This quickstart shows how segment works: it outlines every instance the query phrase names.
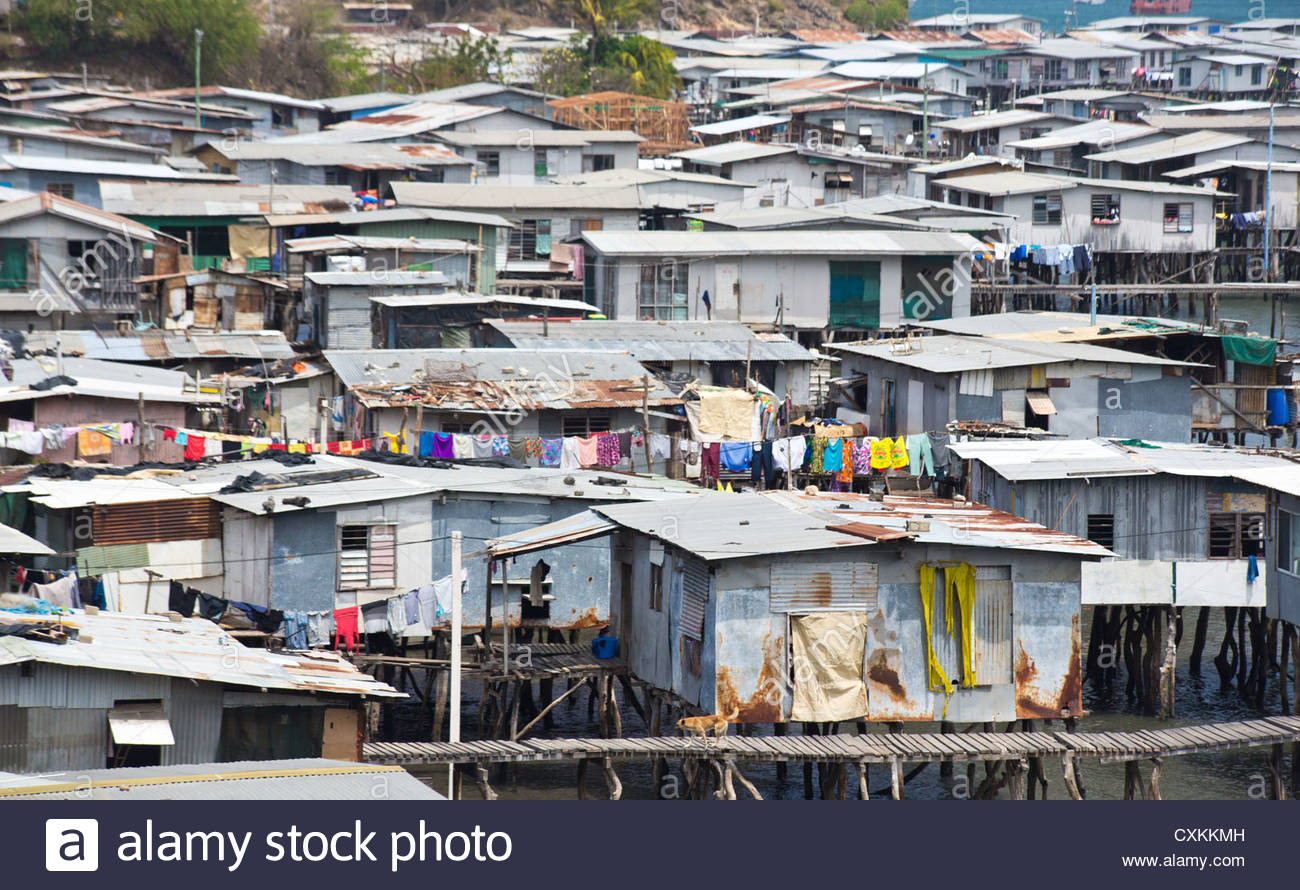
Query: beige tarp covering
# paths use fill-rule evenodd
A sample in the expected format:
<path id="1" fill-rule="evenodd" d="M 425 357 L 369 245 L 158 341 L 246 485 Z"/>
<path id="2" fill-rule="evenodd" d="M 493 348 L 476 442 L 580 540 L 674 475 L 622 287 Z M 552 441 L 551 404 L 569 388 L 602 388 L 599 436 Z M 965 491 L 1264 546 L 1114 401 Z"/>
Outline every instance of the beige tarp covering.
<path id="1" fill-rule="evenodd" d="M 862 612 L 822 612 L 791 618 L 794 688 L 790 720 L 814 722 L 851 720 L 866 715 L 868 708 L 867 688 L 862 675 L 867 614 Z"/>
<path id="2" fill-rule="evenodd" d="M 755 397 L 746 390 L 700 386 L 699 391 L 700 401 L 688 400 L 684 405 L 695 440 L 708 443 L 724 440 L 753 441 L 762 438 L 755 410 Z"/>
<path id="3" fill-rule="evenodd" d="M 227 227 L 230 249 L 230 255 L 231 259 L 265 258 L 269 256 L 268 247 L 268 230 L 267 226 L 245 225 L 231 225 Z"/>

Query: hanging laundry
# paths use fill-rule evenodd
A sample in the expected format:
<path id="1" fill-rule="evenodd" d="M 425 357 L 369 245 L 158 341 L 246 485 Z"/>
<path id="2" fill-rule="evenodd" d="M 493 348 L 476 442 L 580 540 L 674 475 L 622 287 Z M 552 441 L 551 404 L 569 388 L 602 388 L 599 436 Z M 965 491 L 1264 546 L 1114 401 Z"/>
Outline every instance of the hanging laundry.
<path id="1" fill-rule="evenodd" d="M 474 456 L 474 440 L 472 436 L 463 434 L 452 434 L 453 452 L 454 459 L 472 459 Z"/>
<path id="2" fill-rule="evenodd" d="M 841 468 L 835 475 L 836 481 L 850 486 L 854 477 L 854 461 L 853 440 L 849 438 L 842 438 Z"/>
<path id="3" fill-rule="evenodd" d="M 335 649 L 343 648 L 355 652 L 359 650 L 358 637 L 358 607 L 353 606 L 334 610 L 334 622 L 336 630 L 336 638 Z"/>
<path id="4" fill-rule="evenodd" d="M 700 459 L 700 474 L 701 482 L 706 485 L 710 482 L 718 479 L 720 468 L 720 444 L 716 443 L 701 444 Z"/>
<path id="5" fill-rule="evenodd" d="M 560 467 L 563 463 L 564 440 L 559 438 L 547 438 L 539 440 L 541 444 L 540 453 L 540 467 Z M 573 455 L 574 464 L 576 465 L 576 449 Z"/>
<path id="6" fill-rule="evenodd" d="M 300 651 L 309 648 L 309 638 L 308 634 L 309 620 L 306 612 L 298 611 L 285 611 L 284 620 L 281 630 L 284 637 L 284 644 L 286 649 Z"/>
<path id="7" fill-rule="evenodd" d="M 588 467 L 596 465 L 598 457 L 597 449 L 598 445 L 598 436 L 594 435 L 583 437 L 571 437 L 575 443 L 576 450 L 579 466 Z"/>
<path id="8" fill-rule="evenodd" d="M 385 633 L 388 628 L 388 609 L 386 600 L 378 600 L 361 606 L 360 610 L 364 633 L 368 634 L 377 633 Z"/>
<path id="9" fill-rule="evenodd" d="M 430 456 L 436 459 L 451 459 L 455 456 L 454 443 L 454 436 L 450 433 L 434 433 L 431 445 Z"/>
<path id="10" fill-rule="evenodd" d="M 924 475 L 935 476 L 935 469 L 933 457 L 930 445 L 930 438 L 928 433 L 907 435 L 905 445 L 906 451 L 909 457 L 909 475 L 920 476 Z"/>
<path id="11" fill-rule="evenodd" d="M 576 437 L 566 437 L 561 440 L 562 444 L 559 465 L 561 469 L 579 469 L 582 465 L 580 459 L 580 452 L 579 439 Z"/>
<path id="12" fill-rule="evenodd" d="M 398 638 L 407 627 L 406 612 L 403 596 L 395 596 L 387 599 L 387 631 L 391 637 Z"/>
<path id="13" fill-rule="evenodd" d="M 526 440 L 522 438 L 507 438 L 508 448 L 507 454 L 510 458 L 520 463 L 525 463 L 528 459 L 526 444 Z"/>
<path id="14" fill-rule="evenodd" d="M 168 609 L 188 618 L 193 615 L 196 599 L 195 594 L 189 593 L 181 582 L 176 580 L 171 580 L 169 586 Z"/>
<path id="15" fill-rule="evenodd" d="M 420 431 L 418 439 L 417 453 L 421 457 L 433 457 L 433 446 L 435 433 L 427 431 Z"/>
<path id="16" fill-rule="evenodd" d="M 59 608 L 75 609 L 80 607 L 80 600 L 77 591 L 77 576 L 74 572 L 45 584 L 32 584 L 27 592 L 38 599 L 43 600 Z"/>
<path id="17" fill-rule="evenodd" d="M 201 461 L 205 455 L 206 440 L 202 437 L 192 435 L 187 437 L 185 445 L 184 456 L 185 461 Z"/>
<path id="18" fill-rule="evenodd" d="M 491 439 L 491 457 L 505 457 L 510 455 L 510 444 L 508 439 L 503 436 L 493 436 Z"/>
<path id="19" fill-rule="evenodd" d="M 402 602 L 405 615 L 407 626 L 421 624 L 418 593 L 415 589 L 406 593 L 402 598 Z"/>
<path id="20" fill-rule="evenodd" d="M 597 437 L 597 464 L 603 467 L 614 467 L 622 460 L 621 444 L 618 435 L 608 434 Z M 630 433 L 629 435 L 629 446 L 630 444 Z"/>
<path id="21" fill-rule="evenodd" d="M 868 438 L 864 438 L 855 444 L 853 455 L 853 466 L 855 475 L 868 475 L 871 470 L 871 448 L 875 439 Z"/>
<path id="22" fill-rule="evenodd" d="M 476 435 L 472 437 L 473 447 L 473 457 L 477 459 L 488 459 L 493 456 L 492 443 L 492 437 L 489 435 Z"/>
<path id="23" fill-rule="evenodd" d="M 19 433 L 18 449 L 30 455 L 38 455 L 43 452 L 45 441 L 44 437 L 39 430 L 32 430 Z"/>
<path id="24" fill-rule="evenodd" d="M 839 438 L 826 439 L 823 451 L 823 472 L 830 473 L 837 473 L 842 469 L 843 451 L 843 439 Z"/>
<path id="25" fill-rule="evenodd" d="M 721 466 L 732 472 L 743 472 L 749 470 L 753 454 L 753 445 L 748 442 L 721 442 L 720 447 L 720 462 Z"/>
<path id="26" fill-rule="evenodd" d="M 795 436 L 777 440 L 773 444 L 773 462 L 775 469 L 788 471 L 797 470 L 803 465 L 807 441 L 804 436 Z"/>
<path id="27" fill-rule="evenodd" d="M 650 436 L 650 455 L 652 460 L 668 460 L 671 456 L 671 437 L 664 434 L 652 433 Z"/>
<path id="28" fill-rule="evenodd" d="M 893 451 L 893 440 L 888 437 L 882 437 L 872 443 L 871 448 L 869 465 L 872 470 L 881 471 L 888 469 L 892 465 Z"/>
<path id="29" fill-rule="evenodd" d="M 812 438 L 811 449 L 811 458 L 809 464 L 809 472 L 816 474 L 820 474 L 824 472 L 824 462 L 827 440 L 825 437 L 817 436 Z"/>
<path id="30" fill-rule="evenodd" d="M 905 469 L 908 465 L 909 459 L 905 440 L 903 436 L 898 436 L 893 441 L 891 448 L 891 459 L 890 466 L 894 469 Z"/>
<path id="31" fill-rule="evenodd" d="M 333 613 L 329 611 L 315 611 L 307 613 L 307 635 L 309 647 L 328 647 L 333 626 Z"/>
<path id="32" fill-rule="evenodd" d="M 544 457 L 543 448 L 543 439 L 540 437 L 528 437 L 523 440 L 524 444 L 525 454 L 527 458 L 540 460 Z"/>
<path id="33" fill-rule="evenodd" d="M 200 592 L 197 598 L 197 608 L 199 616 L 206 619 L 219 622 L 224 615 L 229 605 L 226 599 Z"/>

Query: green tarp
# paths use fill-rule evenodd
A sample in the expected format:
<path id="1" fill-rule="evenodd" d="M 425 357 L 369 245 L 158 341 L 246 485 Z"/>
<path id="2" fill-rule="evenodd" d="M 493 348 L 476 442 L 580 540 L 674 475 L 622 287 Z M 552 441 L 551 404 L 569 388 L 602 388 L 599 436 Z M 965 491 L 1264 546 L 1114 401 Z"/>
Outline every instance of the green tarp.
<path id="1" fill-rule="evenodd" d="M 1268 338 L 1227 335 L 1222 335 L 1222 341 L 1225 357 L 1234 361 L 1255 365 L 1270 366 L 1274 363 L 1276 351 L 1276 341 Z"/>

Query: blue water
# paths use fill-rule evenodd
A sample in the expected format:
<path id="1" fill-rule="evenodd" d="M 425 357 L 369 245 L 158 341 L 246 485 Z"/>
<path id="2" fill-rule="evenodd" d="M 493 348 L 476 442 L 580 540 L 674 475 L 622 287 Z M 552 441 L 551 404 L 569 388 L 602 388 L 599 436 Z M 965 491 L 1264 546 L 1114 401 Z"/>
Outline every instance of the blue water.
<path id="1" fill-rule="evenodd" d="M 1130 0 L 1107 0 L 1099 5 L 1072 4 L 1070 0 L 1049 0 L 1045 3 L 1010 3 L 1005 0 L 915 0 L 910 9 L 912 18 L 916 19 L 965 11 L 976 14 L 1001 13 L 1015 13 L 1028 15 L 1044 22 L 1043 28 L 1049 32 L 1060 32 L 1066 27 L 1067 11 L 1077 10 L 1077 21 L 1081 25 L 1102 19 L 1129 15 Z M 1233 23 L 1270 16 L 1287 16 L 1300 14 L 1292 3 L 1281 0 L 1192 0 L 1190 14 Z M 1072 14 L 1068 16 L 1072 28 L 1076 17 Z"/>

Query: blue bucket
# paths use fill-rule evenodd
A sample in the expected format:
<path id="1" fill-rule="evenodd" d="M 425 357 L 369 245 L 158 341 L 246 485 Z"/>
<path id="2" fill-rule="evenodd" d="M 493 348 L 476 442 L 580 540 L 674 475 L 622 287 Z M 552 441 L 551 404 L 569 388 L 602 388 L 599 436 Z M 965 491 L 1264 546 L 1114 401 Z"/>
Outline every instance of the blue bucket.
<path id="1" fill-rule="evenodd" d="M 619 650 L 619 639 L 612 637 L 606 637 L 603 636 L 592 639 L 591 646 L 593 656 L 599 659 L 608 659 L 617 657 Z"/>
<path id="2" fill-rule="evenodd" d="M 1286 426 L 1291 420 L 1289 406 L 1286 391 L 1282 389 L 1269 389 L 1267 395 L 1268 421 L 1269 426 Z"/>

